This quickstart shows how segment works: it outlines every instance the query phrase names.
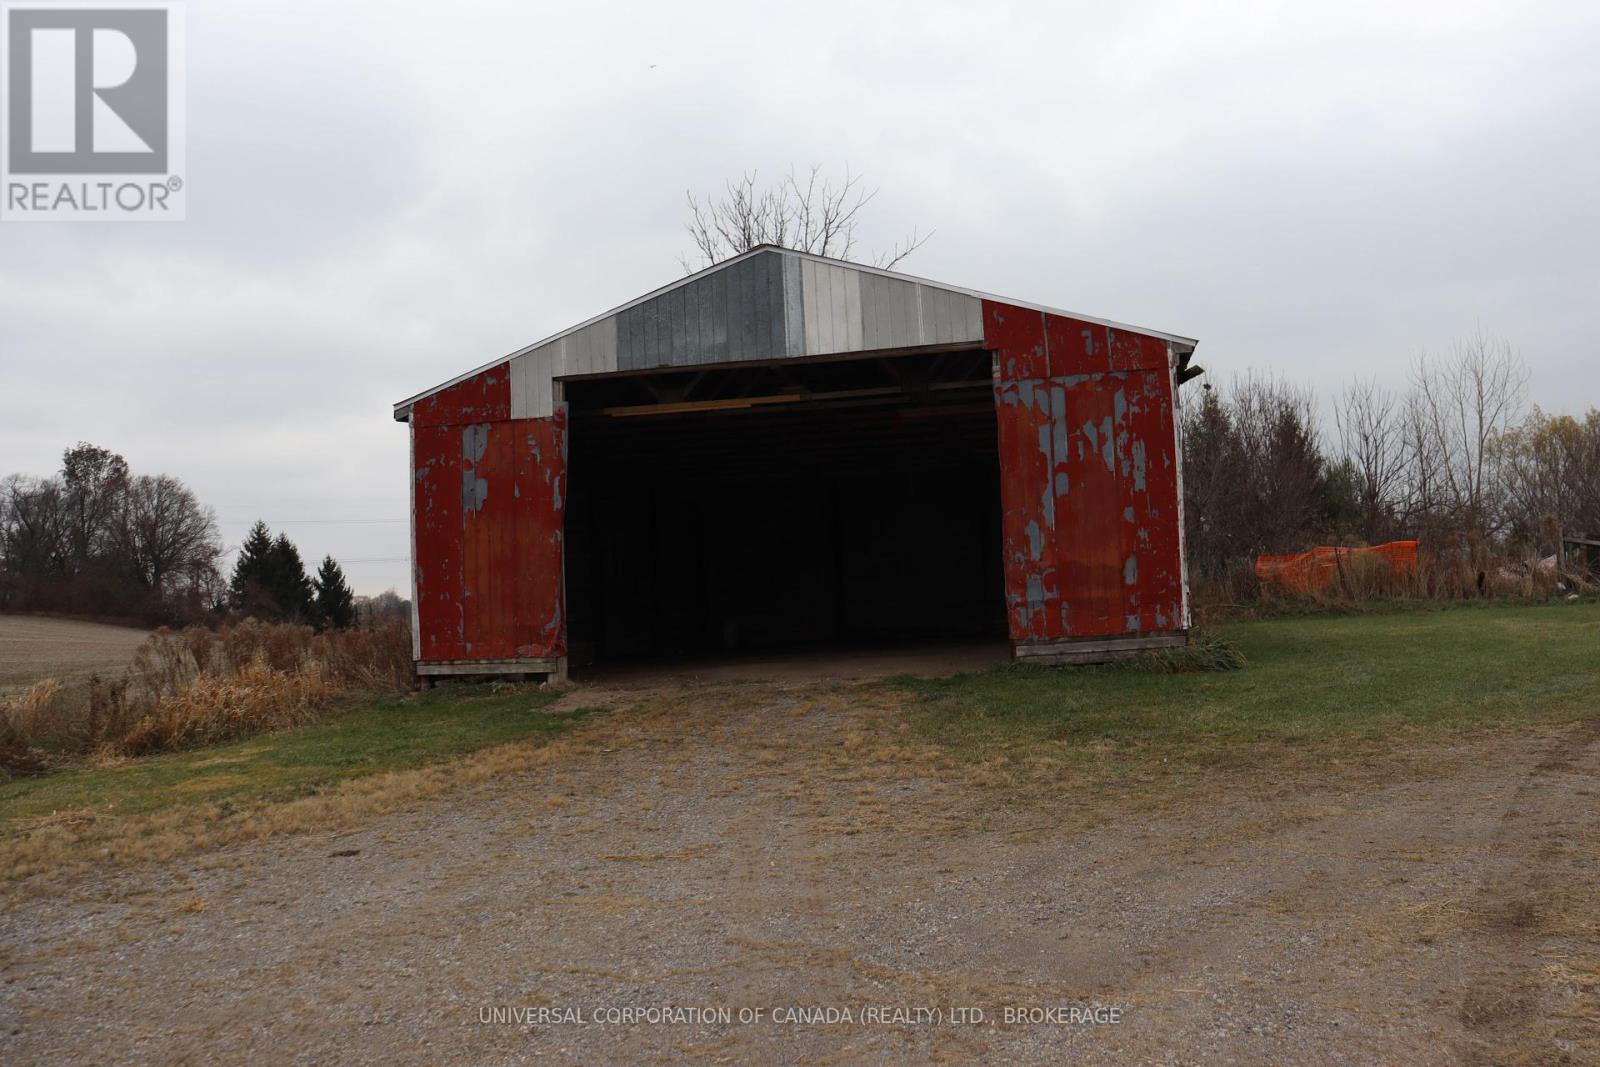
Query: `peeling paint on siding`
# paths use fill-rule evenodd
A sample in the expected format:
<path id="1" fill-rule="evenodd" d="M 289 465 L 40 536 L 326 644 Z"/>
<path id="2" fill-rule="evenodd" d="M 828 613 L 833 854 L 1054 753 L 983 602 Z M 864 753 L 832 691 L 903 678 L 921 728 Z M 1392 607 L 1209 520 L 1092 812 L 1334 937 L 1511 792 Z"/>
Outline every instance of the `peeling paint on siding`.
<path id="1" fill-rule="evenodd" d="M 419 400 L 412 411 L 412 427 L 427 428 L 510 419 L 511 395 L 509 366 L 503 363 L 479 374 Z"/>
<path id="2" fill-rule="evenodd" d="M 1010 636 L 1016 641 L 1171 632 L 1185 616 L 1180 544 L 1175 423 L 1166 345 L 1151 337 L 986 299 L 983 305 L 985 346 L 995 353 L 995 397 L 1001 461 L 1003 547 Z"/>

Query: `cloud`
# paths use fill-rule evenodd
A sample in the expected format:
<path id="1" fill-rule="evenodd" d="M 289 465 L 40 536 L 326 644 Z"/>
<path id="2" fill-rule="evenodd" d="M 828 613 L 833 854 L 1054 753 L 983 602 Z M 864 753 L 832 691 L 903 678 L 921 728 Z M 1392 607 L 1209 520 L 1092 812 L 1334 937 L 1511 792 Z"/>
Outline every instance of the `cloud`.
<path id="1" fill-rule="evenodd" d="M 1220 374 L 1265 367 L 1328 391 L 1356 373 L 1400 380 L 1410 355 L 1481 324 L 1514 340 L 1534 369 L 1533 398 L 1558 410 L 1600 403 L 1592 327 L 1600 147 L 1587 133 L 1600 125 L 1600 16 L 1591 5 L 1288 3 L 1003 6 L 818 4 L 801 9 L 627 4 L 557 9 L 508 2 L 437 7 L 293 3 L 189 6 L 189 220 L 179 225 L 6 225 L 0 236 L 0 469 L 44 472 L 80 437 L 123 451 L 137 468 L 178 474 L 218 507 L 234 540 L 249 520 L 365 520 L 291 527 L 305 554 L 379 560 L 406 555 L 406 434 L 388 419 L 388 404 L 675 278 L 685 246 L 683 197 L 747 170 L 848 163 L 881 190 L 863 229 L 865 247 L 887 247 L 916 225 L 938 234 L 907 266 L 914 273 L 1201 337 L 1201 361 Z M 404 563 L 352 565 L 361 592 L 408 584 Z"/>

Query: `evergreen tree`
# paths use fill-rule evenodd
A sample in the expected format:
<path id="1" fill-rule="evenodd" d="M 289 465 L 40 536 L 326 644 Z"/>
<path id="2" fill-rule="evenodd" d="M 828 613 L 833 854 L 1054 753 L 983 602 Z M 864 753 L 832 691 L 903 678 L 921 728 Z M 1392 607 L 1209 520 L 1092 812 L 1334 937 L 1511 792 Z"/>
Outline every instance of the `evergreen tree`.
<path id="1" fill-rule="evenodd" d="M 315 618 L 312 588 L 297 547 L 281 532 L 272 543 L 269 554 L 271 591 L 273 601 L 277 607 L 279 617 L 287 621 L 310 621 Z"/>
<path id="2" fill-rule="evenodd" d="M 341 568 L 329 554 L 324 558 L 312 583 L 315 593 L 314 613 L 318 630 L 350 628 L 355 622 L 354 594 L 347 583 Z"/>
<path id="3" fill-rule="evenodd" d="M 266 524 L 259 519 L 252 527 L 241 546 L 230 582 L 230 596 L 234 609 L 248 615 L 271 617 L 277 615 L 279 609 L 274 597 L 273 560 L 273 540 Z"/>

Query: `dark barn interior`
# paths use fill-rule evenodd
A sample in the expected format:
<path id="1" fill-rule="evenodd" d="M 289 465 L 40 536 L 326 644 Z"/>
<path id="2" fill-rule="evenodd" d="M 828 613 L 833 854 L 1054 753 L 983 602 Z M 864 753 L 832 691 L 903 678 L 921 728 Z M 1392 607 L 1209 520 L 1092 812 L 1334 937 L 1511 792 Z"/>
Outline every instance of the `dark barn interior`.
<path id="1" fill-rule="evenodd" d="M 780 649 L 860 647 L 912 640 L 1005 638 L 1006 634 L 1001 553 L 999 467 L 990 354 L 968 349 L 931 354 L 772 363 L 564 381 L 570 416 L 565 547 L 569 642 L 573 667 L 665 657 L 714 656 Z"/>

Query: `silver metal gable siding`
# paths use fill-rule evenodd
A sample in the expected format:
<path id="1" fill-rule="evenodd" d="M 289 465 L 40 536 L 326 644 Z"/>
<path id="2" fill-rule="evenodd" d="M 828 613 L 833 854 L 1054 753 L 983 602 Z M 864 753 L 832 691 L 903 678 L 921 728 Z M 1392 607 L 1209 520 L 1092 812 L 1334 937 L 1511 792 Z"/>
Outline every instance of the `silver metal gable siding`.
<path id="1" fill-rule="evenodd" d="M 982 307 L 986 294 L 788 250 L 762 247 L 715 266 L 510 356 L 511 412 L 513 418 L 549 418 L 560 399 L 559 378 L 672 367 L 737 363 L 741 361 L 904 349 L 928 345 L 983 343 Z M 410 406 L 438 388 L 396 405 L 397 417 L 404 417 Z M 470 371 L 440 389 L 472 376 Z"/>

